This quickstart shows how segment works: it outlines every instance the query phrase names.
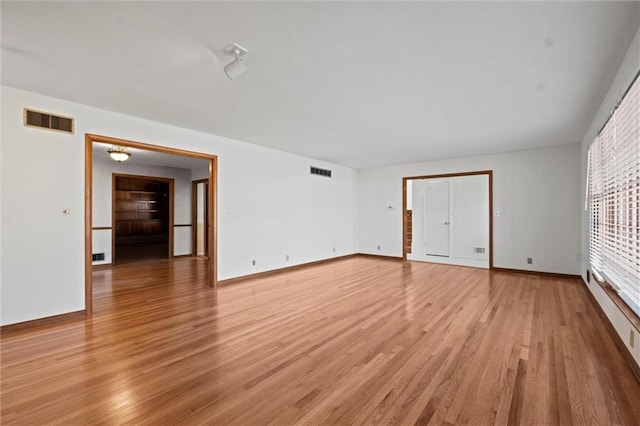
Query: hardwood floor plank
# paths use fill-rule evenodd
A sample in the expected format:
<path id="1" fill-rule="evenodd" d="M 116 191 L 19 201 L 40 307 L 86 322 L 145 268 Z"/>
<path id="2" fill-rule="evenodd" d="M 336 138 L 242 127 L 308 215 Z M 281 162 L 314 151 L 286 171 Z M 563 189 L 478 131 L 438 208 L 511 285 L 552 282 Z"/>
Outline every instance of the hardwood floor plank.
<path id="1" fill-rule="evenodd" d="M 598 314 L 593 310 L 583 285 L 577 280 L 367 257 L 354 257 L 234 283 L 217 289 L 207 286 L 205 260 L 185 258 L 120 265 L 94 271 L 94 317 L 1 335 L 1 398 L 0 419 L 2 424 L 277 424 L 499 424 L 571 425 L 576 423 L 640 425 L 640 387 Z"/>

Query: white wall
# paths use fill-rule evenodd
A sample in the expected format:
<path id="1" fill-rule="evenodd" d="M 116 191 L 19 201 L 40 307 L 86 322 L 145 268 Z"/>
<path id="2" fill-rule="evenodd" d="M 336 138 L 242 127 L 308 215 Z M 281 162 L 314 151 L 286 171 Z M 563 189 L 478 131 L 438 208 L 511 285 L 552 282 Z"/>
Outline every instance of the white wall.
<path id="1" fill-rule="evenodd" d="M 174 225 L 191 224 L 191 179 L 192 171 L 188 169 L 122 162 L 94 160 L 93 167 L 93 227 L 112 227 L 112 174 L 116 173 L 170 178 L 174 178 Z M 93 253 L 105 253 L 105 261 L 95 261 L 94 264 L 106 264 L 112 261 L 111 244 L 112 230 L 94 230 Z M 187 227 L 176 227 L 174 229 L 174 256 L 191 254 L 191 229 Z"/>
<path id="2" fill-rule="evenodd" d="M 2 86 L 1 174 L 2 182 L 2 325 L 84 309 L 84 134 L 90 133 L 219 155 L 218 185 L 218 278 L 223 279 L 357 252 L 357 171 L 352 169 L 212 135 L 127 116 Z M 76 132 L 72 135 L 22 127 L 22 110 L 24 106 L 76 117 Z M 310 165 L 333 169 L 333 179 L 309 175 Z M 70 208 L 70 215 L 62 215 L 63 208 Z"/>
<path id="3" fill-rule="evenodd" d="M 500 154 L 360 170 L 359 197 L 360 220 L 359 225 L 359 252 L 402 257 L 402 177 L 486 170 L 493 170 L 493 200 L 494 212 L 493 253 L 495 267 L 572 274 L 579 274 L 581 258 L 580 235 L 580 199 L 581 189 L 580 178 L 579 143 L 554 147 Z M 527 257 L 533 257 L 533 265 L 526 264 Z"/>
<path id="4" fill-rule="evenodd" d="M 197 168 L 193 170 L 192 169 L 191 180 L 193 181 L 197 180 L 208 179 L 209 175 L 209 170 L 208 166 L 204 166 L 206 167 Z"/>
<path id="5" fill-rule="evenodd" d="M 489 212 L 488 175 L 474 175 L 448 178 L 411 180 L 406 183 L 412 183 L 412 245 L 412 253 L 407 255 L 407 259 L 485 268 L 489 268 Z M 425 232 L 426 208 L 426 183 L 435 181 L 440 182 L 449 182 L 450 197 L 450 246 L 449 257 L 430 256 L 426 254 L 426 241 L 428 237 Z M 474 253 L 474 247 L 485 248 L 485 253 Z M 409 185 L 407 185 L 407 200 L 409 197 Z"/>
<path id="6" fill-rule="evenodd" d="M 636 33 L 619 68 L 618 72 L 589 128 L 586 133 L 581 145 L 581 159 L 582 181 L 581 188 L 582 202 L 581 233 L 584 256 L 581 263 L 581 273 L 586 281 L 586 271 L 589 267 L 588 262 L 588 246 L 589 226 L 588 215 L 584 208 L 585 187 L 586 187 L 587 152 L 597 132 L 605 122 L 617 102 L 622 96 L 636 74 L 640 69 L 640 28 Z M 632 354 L 636 362 L 640 365 L 640 336 L 633 326 L 605 292 L 595 281 L 591 280 L 588 284 L 589 289 Z M 630 347 L 630 335 L 633 331 L 635 335 L 635 348 Z"/>

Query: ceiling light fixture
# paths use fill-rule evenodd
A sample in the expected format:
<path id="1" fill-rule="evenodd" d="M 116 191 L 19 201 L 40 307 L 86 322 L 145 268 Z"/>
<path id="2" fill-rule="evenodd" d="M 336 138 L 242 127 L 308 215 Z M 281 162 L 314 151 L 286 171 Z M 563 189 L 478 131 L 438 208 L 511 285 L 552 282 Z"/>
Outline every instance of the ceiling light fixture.
<path id="1" fill-rule="evenodd" d="M 229 54 L 233 54 L 235 57 L 235 59 L 224 67 L 224 71 L 228 78 L 232 80 L 244 73 L 247 70 L 243 62 L 243 56 L 248 53 L 248 50 L 235 43 L 233 43 L 225 48 L 225 52 Z"/>
<path id="2" fill-rule="evenodd" d="M 113 160 L 117 161 L 118 162 L 122 162 L 127 160 L 131 157 L 131 153 L 127 151 L 126 147 L 118 145 L 112 145 L 107 151 Z"/>

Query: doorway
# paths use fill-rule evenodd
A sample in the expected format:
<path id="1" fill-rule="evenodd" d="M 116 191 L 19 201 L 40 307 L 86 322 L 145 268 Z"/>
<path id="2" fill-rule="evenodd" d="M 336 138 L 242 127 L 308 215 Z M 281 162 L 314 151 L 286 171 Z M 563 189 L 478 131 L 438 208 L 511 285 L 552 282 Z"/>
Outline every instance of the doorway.
<path id="1" fill-rule="evenodd" d="M 407 177 L 403 178 L 403 259 L 486 268 L 493 269 L 493 218 L 492 171 L 484 171 Z"/>
<path id="2" fill-rule="evenodd" d="M 192 222 L 193 226 L 192 239 L 192 256 L 208 257 L 208 240 L 206 237 L 209 227 L 208 214 L 208 202 L 209 184 L 207 179 L 197 180 L 192 182 Z"/>
<path id="3" fill-rule="evenodd" d="M 94 213 L 93 208 L 94 202 L 116 204 L 111 202 L 115 197 L 98 194 L 98 198 L 94 200 L 94 145 L 107 145 L 127 148 L 136 152 L 140 159 L 146 154 L 172 158 L 179 162 L 181 158 L 185 161 L 193 162 L 195 158 L 201 160 L 202 168 L 198 173 L 198 179 L 206 175 L 206 212 L 208 226 L 206 230 L 206 242 L 208 257 L 199 261 L 206 265 L 206 283 L 212 287 L 217 287 L 217 222 L 216 218 L 217 204 L 217 156 L 144 143 L 85 133 L 85 310 L 87 317 L 93 314 L 93 261 L 112 262 L 111 252 L 101 259 L 96 259 L 93 252 L 94 241 L 110 252 L 115 245 L 116 226 L 111 219 L 115 217 L 110 207 L 107 211 L 111 213 L 105 224 L 104 208 L 97 211 L 99 222 L 94 225 L 93 219 Z M 186 253 L 187 257 L 191 255 L 191 237 L 190 210 L 191 206 L 189 186 L 192 179 L 185 180 L 186 191 L 180 190 L 175 196 L 183 199 L 177 212 L 180 223 L 174 224 L 173 231 L 169 230 L 167 237 L 167 256 L 171 257 L 174 245 L 178 253 Z M 171 187 L 171 183 L 167 195 L 170 205 L 173 200 Z M 150 199 L 138 199 L 145 204 L 154 204 L 146 201 L 157 201 Z M 174 220 L 169 212 L 169 224 Z M 176 239 L 171 242 L 174 232 Z M 156 217 L 161 223 L 165 220 Z M 159 180 L 154 175 L 153 180 Z M 113 186 L 115 193 L 115 182 Z M 173 207 L 178 208 L 177 204 Z"/>
<path id="4" fill-rule="evenodd" d="M 174 203 L 174 179 L 170 178 L 117 174 L 113 173 L 112 178 L 112 226 L 113 232 L 112 245 L 112 264 L 118 264 L 143 260 L 158 259 L 169 259 L 173 257 Z"/>

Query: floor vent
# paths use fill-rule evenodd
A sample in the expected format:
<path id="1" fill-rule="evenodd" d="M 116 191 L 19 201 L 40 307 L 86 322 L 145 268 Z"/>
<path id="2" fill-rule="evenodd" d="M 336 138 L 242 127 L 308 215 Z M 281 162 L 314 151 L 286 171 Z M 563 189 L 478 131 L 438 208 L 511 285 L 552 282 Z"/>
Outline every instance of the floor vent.
<path id="1" fill-rule="evenodd" d="M 313 175 L 323 176 L 331 178 L 332 176 L 332 171 L 327 169 L 323 169 L 311 166 L 310 169 L 310 173 Z"/>
<path id="2" fill-rule="evenodd" d="M 105 253 L 94 253 L 96 254 L 92 254 L 92 261 L 104 261 L 105 259 Z"/>
<path id="3" fill-rule="evenodd" d="M 59 131 L 72 134 L 74 131 L 74 119 L 70 117 L 60 116 L 45 112 L 33 110 L 24 107 L 23 121 L 25 127 L 34 127 L 43 129 Z"/>

